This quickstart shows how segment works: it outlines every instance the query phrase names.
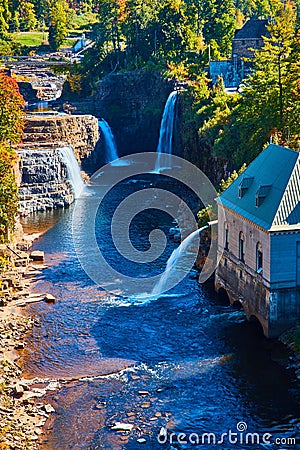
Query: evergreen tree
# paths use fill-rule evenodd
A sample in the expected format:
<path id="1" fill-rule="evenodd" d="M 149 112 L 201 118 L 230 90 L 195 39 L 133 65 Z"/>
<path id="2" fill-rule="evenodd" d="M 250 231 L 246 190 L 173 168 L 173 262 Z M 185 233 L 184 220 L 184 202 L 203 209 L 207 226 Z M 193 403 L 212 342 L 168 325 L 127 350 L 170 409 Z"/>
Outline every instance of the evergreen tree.
<path id="1" fill-rule="evenodd" d="M 296 12 L 295 5 L 290 2 L 283 3 L 279 2 L 277 13 L 268 27 L 271 36 L 264 38 L 264 47 L 255 53 L 253 73 L 245 82 L 240 99 L 236 106 L 227 113 L 226 119 L 215 128 L 207 126 L 206 135 L 209 131 L 214 138 L 214 151 L 218 154 L 234 159 L 237 164 L 251 161 L 262 149 L 264 144 L 273 136 L 277 143 L 297 149 L 300 142 L 299 137 L 300 122 L 299 118 L 300 106 L 300 85 L 299 81 L 300 67 L 299 58 L 300 38 L 299 33 L 296 29 Z"/>
<path id="2" fill-rule="evenodd" d="M 245 114 L 247 118 L 256 119 L 257 133 L 262 132 L 260 134 L 262 139 L 266 139 L 267 135 L 271 133 L 272 129 L 278 129 L 282 134 L 284 143 L 288 138 L 289 130 L 295 117 L 294 112 L 300 97 L 296 95 L 299 78 L 299 65 L 297 59 L 297 53 L 296 49 L 299 48 L 299 38 L 296 32 L 296 10 L 294 4 L 290 2 L 278 4 L 279 8 L 275 17 L 268 27 L 271 36 L 264 38 L 264 45 L 262 49 L 256 52 L 255 58 L 253 75 L 246 82 L 246 86 L 243 93 L 244 101 Z"/>

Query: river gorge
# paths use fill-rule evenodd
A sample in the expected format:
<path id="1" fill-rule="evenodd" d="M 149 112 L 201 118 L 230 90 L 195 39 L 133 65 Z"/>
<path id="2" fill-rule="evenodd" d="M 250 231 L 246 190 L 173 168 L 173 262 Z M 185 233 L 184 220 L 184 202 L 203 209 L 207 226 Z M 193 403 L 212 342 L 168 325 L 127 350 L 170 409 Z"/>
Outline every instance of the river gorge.
<path id="1" fill-rule="evenodd" d="M 277 341 L 267 341 L 257 324 L 247 322 L 243 312 L 223 305 L 210 286 L 199 285 L 193 271 L 177 286 L 157 299 L 123 297 L 118 293 L 107 292 L 93 283 L 83 270 L 74 251 L 72 231 L 73 205 L 68 211 L 40 214 L 39 225 L 42 228 L 55 219 L 55 225 L 36 242 L 33 248 L 45 251 L 48 267 L 37 278 L 34 291 L 49 291 L 56 297 L 55 306 L 43 303 L 30 306 L 27 312 L 40 322 L 40 327 L 34 328 L 24 362 L 25 377 L 58 380 L 60 388 L 46 398 L 55 410 L 41 445 L 42 449 L 136 449 L 141 447 L 149 449 L 195 448 L 191 443 L 183 444 L 159 444 L 157 437 L 162 427 L 173 433 L 215 433 L 218 438 L 229 429 L 236 433 L 237 422 L 246 422 L 249 432 L 271 433 L 272 439 L 294 437 L 299 431 L 299 384 L 290 365 L 290 354 L 284 346 Z M 124 197 L 155 182 L 152 176 L 128 180 L 115 187 L 101 207 L 97 219 L 97 235 L 112 264 L 120 264 L 120 257 L 113 247 L 109 234 L 109 225 L 114 209 Z M 159 227 L 166 232 L 173 225 L 168 215 L 146 211 L 137 217 L 132 230 L 133 244 L 144 251 L 148 246 L 147 237 L 151 229 Z M 166 253 L 152 266 L 146 266 L 138 273 L 141 278 L 164 270 L 167 259 L 176 244 L 169 240 Z M 115 423 L 129 424 L 130 432 L 119 432 L 112 429 Z M 135 264 L 123 263 L 122 270 L 129 274 L 137 273 Z M 24 222 L 25 231 L 38 226 L 28 218 Z M 226 448 L 248 448 L 244 445 L 226 442 Z M 88 188 L 89 195 L 97 195 L 97 188 L 92 186 Z M 168 180 L 161 179 L 158 185 L 170 188 Z M 201 448 L 221 448 L 208 444 L 206 439 Z M 264 443 L 250 448 L 266 448 Z"/>
<path id="2" fill-rule="evenodd" d="M 27 313 L 34 318 L 35 325 L 22 355 L 23 377 L 36 380 L 37 389 L 46 382 L 53 385 L 53 391 L 47 392 L 46 400 L 55 410 L 47 422 L 39 439 L 39 448 L 47 450 L 95 450 L 178 449 L 207 448 L 224 449 L 269 448 L 273 445 L 280 449 L 297 448 L 297 442 L 286 446 L 290 439 L 298 438 L 300 426 L 300 387 L 293 363 L 293 354 L 279 341 L 266 339 L 259 324 L 247 321 L 243 311 L 228 305 L 214 290 L 211 282 L 200 284 L 197 269 L 187 270 L 185 278 L 165 292 L 158 283 L 150 295 L 144 288 L 146 278 L 161 276 L 174 270 L 170 261 L 177 257 L 178 242 L 170 232 L 175 226 L 170 204 L 165 204 L 166 211 L 155 207 L 160 190 L 171 192 L 187 204 L 195 217 L 200 206 L 199 199 L 189 187 L 171 177 L 172 154 L 173 130 L 176 126 L 175 108 L 180 111 L 177 92 L 165 91 L 169 96 L 162 124 L 156 159 L 151 170 L 127 169 L 134 166 L 139 151 L 153 149 L 154 136 L 142 143 L 141 129 L 137 126 L 138 146 L 134 148 L 133 139 L 128 141 L 133 154 L 118 160 L 117 144 L 121 155 L 129 152 L 124 143 L 129 131 L 121 120 L 121 131 L 117 127 L 117 112 L 111 107 L 108 111 L 116 132 L 117 145 L 106 120 L 86 115 L 68 116 L 38 117 L 29 118 L 27 129 L 27 153 L 35 144 L 36 164 L 43 172 L 47 164 L 60 174 L 60 179 L 50 171 L 49 180 L 67 185 L 65 197 L 52 204 L 22 218 L 24 232 L 41 232 L 42 236 L 33 245 L 33 250 L 44 251 L 46 268 L 37 274 L 32 287 L 32 293 L 49 292 L 55 297 L 55 303 L 37 303 L 27 306 Z M 109 276 L 98 286 L 85 271 L 78 250 L 79 241 L 85 258 L 89 258 L 97 269 L 100 264 L 87 233 L 85 242 L 79 234 L 94 217 L 95 240 L 110 265 L 121 274 L 112 281 Z M 123 239 L 124 230 L 128 232 L 133 248 L 146 256 L 152 245 L 151 234 L 155 229 L 165 233 L 165 250 L 152 262 L 131 260 L 119 252 L 115 238 Z M 121 217 L 113 237 L 111 226 L 116 210 L 128 198 L 146 190 L 150 192 L 149 200 L 140 199 L 135 206 L 137 212 L 127 230 L 126 217 Z M 50 127 L 49 140 L 56 139 L 55 150 L 47 147 L 43 149 L 36 130 Z M 84 187 L 74 153 L 87 173 L 99 169 Z M 124 289 L 123 276 L 135 279 L 135 294 Z M 34 179 L 36 172 L 24 159 L 30 159 L 23 147 L 23 166 Z M 28 186 L 21 186 L 21 195 L 35 195 L 29 188 L 36 181 L 28 178 Z M 104 85 L 99 88 L 98 98 L 106 98 Z M 109 162 L 111 179 L 101 165 Z M 98 125 L 105 140 L 96 145 L 99 135 Z M 107 117 L 99 103 L 98 112 Z M 48 178 L 38 182 L 48 186 Z M 190 243 L 183 248 L 189 253 Z M 118 182 L 112 181 L 123 173 Z"/>

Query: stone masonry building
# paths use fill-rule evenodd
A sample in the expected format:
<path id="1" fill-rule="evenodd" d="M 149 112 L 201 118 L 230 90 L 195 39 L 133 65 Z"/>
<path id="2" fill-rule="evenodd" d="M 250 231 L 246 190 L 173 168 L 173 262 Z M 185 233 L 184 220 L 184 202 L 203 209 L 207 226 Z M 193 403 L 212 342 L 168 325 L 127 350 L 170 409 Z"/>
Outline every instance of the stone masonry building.
<path id="1" fill-rule="evenodd" d="M 224 216 L 219 213 L 218 234 L 218 251 L 221 258 L 215 277 L 215 287 L 218 292 L 226 291 L 231 304 L 238 302 L 242 305 L 248 319 L 255 317 L 260 322 L 266 337 L 276 337 L 300 319 L 300 153 L 272 144 L 263 151 L 217 200 L 219 211 L 223 210 Z"/>

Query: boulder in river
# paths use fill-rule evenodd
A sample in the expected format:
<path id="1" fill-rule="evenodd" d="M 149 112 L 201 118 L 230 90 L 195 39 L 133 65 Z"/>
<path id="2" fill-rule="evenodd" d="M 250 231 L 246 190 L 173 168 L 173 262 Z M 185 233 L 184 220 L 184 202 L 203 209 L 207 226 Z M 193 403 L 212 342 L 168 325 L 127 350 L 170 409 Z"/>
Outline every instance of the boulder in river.
<path id="1" fill-rule="evenodd" d="M 30 258 L 34 261 L 44 261 L 44 252 L 42 251 L 35 250 L 37 251 L 32 251 L 30 254 Z"/>
<path id="2" fill-rule="evenodd" d="M 51 294 L 47 293 L 44 298 L 47 303 L 55 303 L 55 299 L 56 301 L 55 297 Z"/>

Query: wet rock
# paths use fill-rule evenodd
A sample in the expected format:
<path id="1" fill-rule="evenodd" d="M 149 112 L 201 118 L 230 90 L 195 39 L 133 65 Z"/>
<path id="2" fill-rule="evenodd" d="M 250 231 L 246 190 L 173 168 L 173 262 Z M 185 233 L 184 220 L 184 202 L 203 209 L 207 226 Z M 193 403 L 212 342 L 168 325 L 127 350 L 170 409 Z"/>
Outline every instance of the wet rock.
<path id="1" fill-rule="evenodd" d="M 111 428 L 112 430 L 117 431 L 123 431 L 128 432 L 132 431 L 132 430 L 134 426 L 133 424 L 126 423 L 122 423 L 118 422 L 111 426 Z"/>
<path id="2" fill-rule="evenodd" d="M 180 243 L 181 241 L 181 237 L 180 233 L 177 233 L 173 235 L 173 239 L 175 243 Z"/>
<path id="3" fill-rule="evenodd" d="M 40 422 L 35 425 L 38 427 L 43 427 L 44 426 L 47 419 L 46 418 L 42 418 Z"/>
<path id="4" fill-rule="evenodd" d="M 39 251 L 35 250 L 37 251 L 32 251 L 30 254 L 30 258 L 34 261 L 44 261 L 44 253 L 43 251 Z"/>
<path id="5" fill-rule="evenodd" d="M 17 383 L 14 388 L 14 393 L 19 397 L 20 397 L 24 394 L 24 390 L 23 386 L 22 386 L 18 383 Z"/>
<path id="6" fill-rule="evenodd" d="M 20 342 L 16 344 L 14 348 L 17 350 L 21 350 L 25 348 L 25 344 L 24 342 Z"/>
<path id="7" fill-rule="evenodd" d="M 55 303 L 56 300 L 54 296 L 48 293 L 47 293 L 44 298 L 47 303 Z"/>
<path id="8" fill-rule="evenodd" d="M 144 396 L 150 396 L 150 393 L 148 391 L 144 390 L 140 390 L 138 393 L 139 395 Z"/>
<path id="9" fill-rule="evenodd" d="M 150 402 L 146 402 L 142 404 L 141 407 L 145 409 L 150 408 L 151 404 Z"/>
<path id="10" fill-rule="evenodd" d="M 45 406 L 44 404 L 44 409 L 47 414 L 54 413 L 55 413 L 55 410 L 51 404 L 46 404 Z"/>

